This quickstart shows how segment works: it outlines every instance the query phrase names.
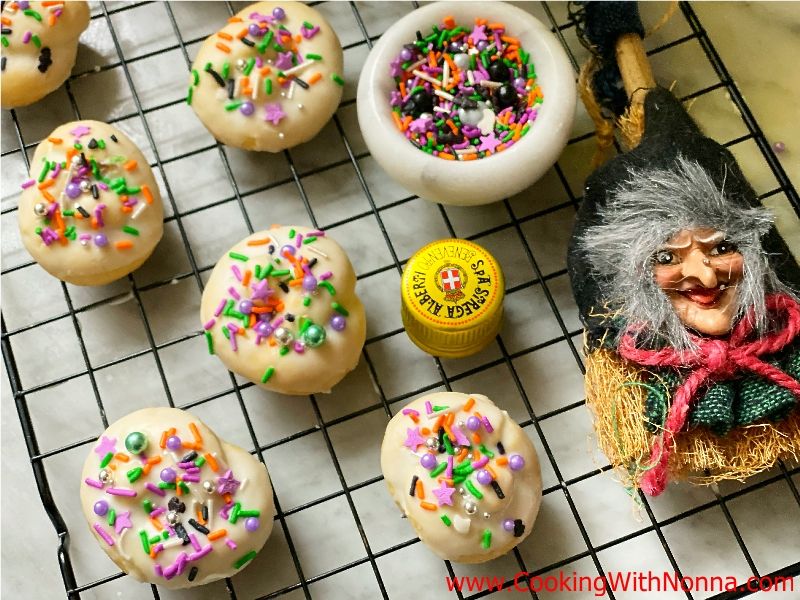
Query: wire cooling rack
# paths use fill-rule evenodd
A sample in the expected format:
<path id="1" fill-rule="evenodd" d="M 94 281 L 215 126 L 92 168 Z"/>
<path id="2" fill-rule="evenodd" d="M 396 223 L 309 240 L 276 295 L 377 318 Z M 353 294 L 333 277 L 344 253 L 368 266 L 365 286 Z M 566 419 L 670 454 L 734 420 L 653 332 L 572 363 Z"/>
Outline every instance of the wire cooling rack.
<path id="1" fill-rule="evenodd" d="M 241 5 L 228 3 L 112 3 L 96 4 L 75 71 L 65 87 L 35 108 L 3 114 L 3 228 L 3 357 L 39 495 L 57 536 L 54 549 L 46 523 L 27 540 L 43 560 L 57 559 L 67 598 L 146 597 L 148 588 L 117 572 L 89 536 L 76 501 L 79 467 L 92 442 L 109 422 L 141 406 L 166 404 L 191 409 L 225 437 L 247 448 L 271 468 L 278 511 L 274 533 L 253 565 L 234 578 L 182 594 L 150 586 L 153 598 L 378 598 L 479 598 L 491 592 L 447 592 L 443 577 L 479 574 L 512 577 L 521 570 L 538 575 L 563 572 L 596 577 L 610 570 L 631 569 L 754 576 L 800 574 L 798 465 L 783 464 L 746 484 L 723 484 L 714 489 L 682 486 L 654 500 L 641 496 L 640 520 L 630 514 L 632 505 L 602 457 L 590 456 L 590 421 L 582 400 L 580 330 L 562 259 L 594 142 L 585 118 L 558 164 L 531 190 L 489 207 L 459 209 L 428 204 L 393 185 L 371 161 L 356 126 L 354 92 L 359 66 L 381 31 L 417 4 L 364 2 L 315 3 L 337 29 L 345 50 L 346 97 L 332 122 L 314 142 L 274 156 L 245 154 L 213 142 L 183 103 L 186 76 L 198 44 Z M 199 294 L 216 257 L 238 239 L 273 222 L 308 223 L 327 229 L 351 252 L 371 322 L 361 364 L 330 396 L 311 396 L 308 401 L 266 393 L 228 373 L 211 357 L 204 356 L 198 321 Z M 393 508 L 376 463 L 385 422 L 410 398 L 437 389 L 487 392 L 519 421 L 539 449 L 545 485 L 542 511 L 531 536 L 510 554 L 485 565 L 468 566 L 439 561 L 428 552 Z M 55 282 L 30 261 L 16 238 L 16 192 L 9 191 L 27 172 L 30 152 L 55 124 L 75 118 L 104 119 L 127 131 L 142 148 L 161 183 L 166 207 L 165 238 L 146 266 L 118 284 L 89 290 Z M 501 260 L 508 282 L 505 327 L 490 348 L 464 361 L 439 361 L 419 352 L 407 339 L 399 322 L 396 292 L 403 263 L 423 243 L 444 236 L 462 236 L 487 246 Z M 729 98 L 740 115 L 726 145 L 735 150 L 752 144 L 772 175 L 760 198 L 783 196 L 800 215 L 800 199 L 690 4 L 683 4 L 669 26 L 648 43 L 650 58 L 675 63 L 694 51 L 702 75 L 691 80 L 684 99 Z M 552 27 L 577 67 L 583 58 L 564 3 L 519 3 Z M 25 597 L 56 597 L 57 591 L 37 589 Z M 713 594 L 685 590 L 674 597 L 703 598 Z M 714 596 L 731 598 L 749 595 L 744 591 Z M 590 591 L 560 597 L 595 597 Z M 641 597 L 608 592 L 610 598 Z"/>

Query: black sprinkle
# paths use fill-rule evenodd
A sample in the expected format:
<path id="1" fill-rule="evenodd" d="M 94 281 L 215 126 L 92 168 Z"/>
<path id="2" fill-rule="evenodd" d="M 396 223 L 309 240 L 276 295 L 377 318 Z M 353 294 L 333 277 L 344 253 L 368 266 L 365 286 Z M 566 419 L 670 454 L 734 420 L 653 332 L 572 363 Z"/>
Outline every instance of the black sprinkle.
<path id="1" fill-rule="evenodd" d="M 412 479 L 410 488 L 409 493 L 409 495 L 413 497 L 415 496 L 416 488 L 416 484 L 419 478 L 417 475 L 414 475 Z"/>
<path id="2" fill-rule="evenodd" d="M 90 215 L 82 206 L 78 205 L 77 208 L 78 212 L 85 218 L 90 218 Z"/>
<path id="3" fill-rule="evenodd" d="M 10 35 L 12 34 L 12 30 L 9 28 L 2 28 L 0 31 L 3 35 Z"/>
<path id="4" fill-rule="evenodd" d="M 194 565 L 190 570 L 188 576 L 188 580 L 190 581 L 194 581 L 198 573 L 198 568 Z"/>
<path id="5" fill-rule="evenodd" d="M 502 442 L 497 441 L 497 446 L 498 452 L 502 455 L 506 454 L 505 449 L 502 443 Z"/>
<path id="6" fill-rule="evenodd" d="M 98 144 L 95 138 L 91 138 L 88 144 L 89 149 L 93 149 L 97 148 Z"/>
<path id="7" fill-rule="evenodd" d="M 7 57 L 3 56 L 1 60 L 0 61 L 0 69 L 4 71 L 6 67 Z"/>
<path id="8" fill-rule="evenodd" d="M 210 530 L 197 522 L 195 519 L 189 519 L 188 522 L 191 526 L 201 533 L 206 534 L 210 533 Z"/>
<path id="9" fill-rule="evenodd" d="M 111 134 L 110 137 L 110 139 L 116 143 L 118 142 L 118 141 L 117 137 L 113 134 Z"/>
<path id="10" fill-rule="evenodd" d="M 295 320 L 295 316 L 294 315 L 290 313 L 286 313 L 285 317 L 287 321 L 292 322 L 296 321 Z"/>
<path id="11" fill-rule="evenodd" d="M 416 32 L 416 36 L 418 41 L 422 41 L 423 39 L 421 32 L 418 29 Z"/>
<path id="12" fill-rule="evenodd" d="M 275 250 L 275 246 L 273 245 L 269 245 L 268 248 L 268 253 L 271 254 L 269 255 L 274 254 Z"/>
<path id="13" fill-rule="evenodd" d="M 232 79 L 228 79 L 227 83 L 228 97 L 229 99 L 233 99 L 235 88 L 235 81 Z"/>
<path id="14" fill-rule="evenodd" d="M 252 41 L 246 38 L 242 38 L 241 41 L 241 42 L 250 47 L 254 47 L 255 45 L 256 44 Z"/>
<path id="15" fill-rule="evenodd" d="M 96 184 L 92 184 L 91 188 L 91 192 L 94 199 L 99 199 L 99 193 L 98 188 Z"/>
<path id="16" fill-rule="evenodd" d="M 514 532 L 513 530 L 514 537 L 520 537 L 524 534 L 525 526 L 521 519 L 516 519 L 514 522 Z"/>
<path id="17" fill-rule="evenodd" d="M 499 499 L 504 499 L 505 497 L 504 493 L 501 488 L 497 482 L 498 481 L 492 480 L 491 485 Z"/>
<path id="18" fill-rule="evenodd" d="M 192 462 L 196 459 L 198 455 L 196 451 L 193 451 L 183 457 L 182 458 L 180 462 L 186 463 L 187 462 Z"/>
<path id="19" fill-rule="evenodd" d="M 211 68 L 210 67 L 207 71 L 215 80 L 220 87 L 225 87 L 226 85 L 225 81 L 221 76 L 221 75 Z"/>
<path id="20" fill-rule="evenodd" d="M 283 282 L 280 282 L 279 285 L 280 289 L 285 293 L 289 293 L 289 289 L 287 284 Z"/>
<path id="21" fill-rule="evenodd" d="M 202 509 L 202 513 L 203 519 L 204 521 L 208 522 L 208 515 L 209 515 L 208 511 L 208 507 L 207 505 L 203 505 Z"/>
<path id="22" fill-rule="evenodd" d="M 313 258 L 309 261 L 308 266 L 311 270 L 317 264 L 318 260 L 317 258 Z"/>
<path id="23" fill-rule="evenodd" d="M 297 76 L 294 80 L 294 81 L 303 88 L 305 89 L 309 89 L 309 84 Z"/>
<path id="24" fill-rule="evenodd" d="M 81 152 L 80 157 L 81 155 L 82 163 L 80 163 L 84 166 L 88 166 L 89 164 L 89 163 L 84 152 Z"/>
<path id="25" fill-rule="evenodd" d="M 186 508 L 185 504 L 178 497 L 174 496 L 168 501 L 168 508 L 170 511 L 174 511 L 182 513 L 185 512 Z"/>
<path id="26" fill-rule="evenodd" d="M 40 72 L 44 73 L 48 70 L 50 65 L 52 64 L 51 51 L 49 47 L 43 47 L 39 56 L 39 63 L 37 68 Z"/>
<path id="27" fill-rule="evenodd" d="M 184 527 L 181 523 L 175 523 L 174 528 L 176 533 L 183 541 L 183 545 L 186 545 L 190 543 L 190 540 L 186 531 Z"/>

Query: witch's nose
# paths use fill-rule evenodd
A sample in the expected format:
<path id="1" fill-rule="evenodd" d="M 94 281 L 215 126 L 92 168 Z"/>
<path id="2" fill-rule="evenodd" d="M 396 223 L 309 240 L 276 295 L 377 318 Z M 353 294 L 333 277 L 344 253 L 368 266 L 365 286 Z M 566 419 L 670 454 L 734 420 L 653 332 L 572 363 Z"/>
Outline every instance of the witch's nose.
<path id="1" fill-rule="evenodd" d="M 705 254 L 698 249 L 689 253 L 681 264 L 682 266 L 682 274 L 684 278 L 694 278 L 700 281 L 703 286 L 709 288 L 716 287 L 718 283 L 716 273 Z"/>

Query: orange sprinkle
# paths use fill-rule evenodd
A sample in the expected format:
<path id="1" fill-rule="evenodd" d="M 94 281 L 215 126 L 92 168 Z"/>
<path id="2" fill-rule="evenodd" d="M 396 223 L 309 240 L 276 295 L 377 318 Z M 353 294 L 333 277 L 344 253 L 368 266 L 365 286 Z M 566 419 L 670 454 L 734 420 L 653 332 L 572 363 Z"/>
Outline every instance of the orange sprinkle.
<path id="1" fill-rule="evenodd" d="M 155 547 L 152 547 L 150 551 L 150 557 L 154 559 L 156 558 L 156 556 Z"/>
<path id="2" fill-rule="evenodd" d="M 114 456 L 115 459 L 120 461 L 123 462 L 129 462 L 129 458 L 126 454 L 122 453 L 116 453 Z"/>
<path id="3" fill-rule="evenodd" d="M 123 240 L 115 243 L 115 247 L 121 250 L 125 249 L 129 249 L 133 247 L 133 243 L 131 241 L 127 240 Z"/>
<path id="4" fill-rule="evenodd" d="M 497 465 L 503 466 L 507 465 L 509 459 L 505 456 L 501 456 L 497 458 L 496 457 L 495 461 Z"/>
<path id="5" fill-rule="evenodd" d="M 249 87 L 250 83 L 250 77 L 248 76 L 243 76 L 240 80 L 242 87 Z"/>
<path id="6" fill-rule="evenodd" d="M 475 443 L 478 444 L 481 442 L 481 438 L 479 434 L 475 433 L 473 433 L 472 438 Z"/>
<path id="7" fill-rule="evenodd" d="M 167 436 L 167 431 L 163 431 L 160 440 L 159 446 L 163 449 L 166 447 L 166 442 L 168 435 Z"/>
<path id="8" fill-rule="evenodd" d="M 446 415 L 445 421 L 445 425 L 449 427 L 453 424 L 455 417 L 455 413 L 451 412 Z"/>
<path id="9" fill-rule="evenodd" d="M 264 66 L 266 67 L 261 68 L 259 72 L 261 76 L 265 76 L 270 74 L 271 72 L 271 68 L 268 66 Z"/>
<path id="10" fill-rule="evenodd" d="M 123 164 L 123 168 L 127 171 L 131 171 L 135 169 L 138 165 L 138 163 L 134 160 L 132 159 Z"/>
<path id="11" fill-rule="evenodd" d="M 431 432 L 429 428 L 425 427 L 423 427 L 422 429 L 421 427 L 420 433 L 423 435 L 430 435 Z M 411 412 L 409 416 L 415 416 Z"/>
<path id="12" fill-rule="evenodd" d="M 448 29 L 452 29 L 455 28 L 455 22 L 453 16 L 449 15 L 445 16 L 442 22 L 444 26 Z"/>
<path id="13" fill-rule="evenodd" d="M 188 425 L 189 429 L 193 436 L 196 444 L 202 444 L 203 439 L 195 423 L 191 421 Z"/>
<path id="14" fill-rule="evenodd" d="M 55 202 L 55 198 L 50 193 L 43 189 L 41 190 L 40 190 L 42 194 L 47 200 L 51 202 Z"/>
<path id="15" fill-rule="evenodd" d="M 152 457 L 151 457 L 146 460 L 146 464 L 151 464 L 149 465 L 157 464 L 161 462 L 161 456 L 156 455 Z"/>
<path id="16" fill-rule="evenodd" d="M 393 111 L 391 113 L 394 121 L 397 127 L 401 132 L 405 130 L 402 122 L 397 112 Z"/>
<path id="17" fill-rule="evenodd" d="M 475 403 L 475 402 L 474 398 L 470 397 L 463 407 L 463 411 L 468 412 L 471 410 Z"/>
<path id="18" fill-rule="evenodd" d="M 12 21 L 8 18 L 7 17 L 3 17 L 0 19 L 3 25 L 12 25 Z"/>
<path id="19" fill-rule="evenodd" d="M 236 38 L 241 40 L 242 39 L 247 35 L 249 29 L 245 28 L 241 30 L 236 34 Z"/>
<path id="20" fill-rule="evenodd" d="M 177 496 L 181 496 L 183 493 L 181 486 L 177 485 L 176 484 L 175 492 Z"/>
<path id="21" fill-rule="evenodd" d="M 204 456 L 209 466 L 214 472 L 218 472 L 219 467 L 217 462 L 214 457 L 209 453 L 205 453 Z"/>
<path id="22" fill-rule="evenodd" d="M 441 158 L 443 158 L 447 160 L 455 160 L 455 156 L 454 155 L 449 153 L 439 152 L 437 156 Z"/>
<path id="23" fill-rule="evenodd" d="M 302 34 L 296 34 L 294 39 L 296 43 L 301 43 L 303 39 L 301 35 Z"/>
<path id="24" fill-rule="evenodd" d="M 156 519 L 152 517 L 151 516 L 150 520 L 153 525 L 158 531 L 162 531 L 163 527 L 160 522 Z"/>
<path id="25" fill-rule="evenodd" d="M 252 312 L 258 314 L 262 314 L 272 312 L 270 308 L 266 307 L 258 307 L 254 306 L 252 309 Z"/>
<path id="26" fill-rule="evenodd" d="M 458 461 L 459 462 L 463 461 L 467 454 L 467 450 L 466 448 L 462 448 L 462 449 L 456 457 Z"/>
<path id="27" fill-rule="evenodd" d="M 237 23 L 242 22 L 242 19 L 239 17 L 233 16 L 228 19 L 228 23 Z"/>
<path id="28" fill-rule="evenodd" d="M 64 0 L 49 0 L 42 2 L 42 7 L 48 7 L 60 5 L 64 4 Z"/>
<path id="29" fill-rule="evenodd" d="M 55 180 L 53 179 L 48 179 L 43 182 L 38 184 L 38 189 L 43 190 L 50 187 L 55 184 Z"/>
<path id="30" fill-rule="evenodd" d="M 48 140 L 50 142 L 57 145 L 63 143 L 63 140 L 61 138 L 49 137 Z"/>
<path id="31" fill-rule="evenodd" d="M 197 518 L 198 522 L 204 525 L 206 524 L 206 522 L 203 518 L 202 515 L 202 511 L 198 508 L 196 511 Z"/>
<path id="32" fill-rule="evenodd" d="M 149 188 L 146 184 L 142 184 L 144 185 L 141 185 L 141 192 L 145 199 L 148 204 L 152 204 L 153 200 L 153 197 Z"/>
<path id="33" fill-rule="evenodd" d="M 149 475 L 152 465 L 148 464 L 145 464 L 143 467 L 143 474 L 145 475 Z"/>
<path id="34" fill-rule="evenodd" d="M 233 36 L 232 36 L 228 33 L 223 31 L 219 31 L 217 35 L 221 38 L 228 41 L 232 41 L 233 40 Z"/>
<path id="35" fill-rule="evenodd" d="M 438 432 L 440 428 L 441 428 L 444 420 L 444 415 L 440 415 L 437 419 L 432 429 L 434 432 Z"/>
<path id="36" fill-rule="evenodd" d="M 420 505 L 423 509 L 431 511 L 436 511 L 437 509 L 436 505 L 432 503 L 424 501 L 423 500 L 420 504 Z"/>
<path id="37" fill-rule="evenodd" d="M 475 20 L 475 24 L 480 25 L 487 25 L 488 21 L 488 20 L 484 18 L 480 18 L 476 17 Z"/>
<path id="38" fill-rule="evenodd" d="M 220 529 L 210 532 L 207 536 L 207 537 L 210 541 L 214 541 L 227 535 L 227 533 L 226 529 Z"/>
<path id="39" fill-rule="evenodd" d="M 485 465 L 484 468 L 486 470 L 492 475 L 493 479 L 497 480 L 497 475 L 495 471 L 488 465 Z"/>
<path id="40" fill-rule="evenodd" d="M 252 271 L 248 269 L 243 276 L 242 281 L 242 285 L 246 287 L 249 285 L 252 275 Z"/>
<path id="41" fill-rule="evenodd" d="M 411 412 L 408 416 L 411 418 L 414 423 L 419 423 L 419 418 L 415 415 L 412 413 Z"/>
<path id="42" fill-rule="evenodd" d="M 401 80 L 399 86 L 400 91 L 402 96 L 405 97 L 407 94 L 407 92 L 404 81 Z"/>
<path id="43" fill-rule="evenodd" d="M 298 287 L 302 285 L 302 279 L 295 279 L 291 281 L 287 284 L 291 287 Z"/>
<path id="44" fill-rule="evenodd" d="M 509 36 L 504 36 L 501 36 L 501 40 L 513 45 L 518 46 L 519 46 L 519 40 L 516 38 Z"/>
<path id="45" fill-rule="evenodd" d="M 128 213 L 132 212 L 132 208 L 129 206 L 122 206 L 121 209 L 122 212 L 127 213 Z"/>
<path id="46" fill-rule="evenodd" d="M 495 22 L 487 25 L 487 28 L 494 30 L 497 29 L 503 29 L 504 31 L 505 27 L 503 23 L 501 23 Z"/>
<path id="47" fill-rule="evenodd" d="M 233 500 L 232 501 L 232 496 L 228 493 L 227 493 L 223 495 L 223 499 L 224 498 L 226 504 L 232 504 Z"/>
<path id="48" fill-rule="evenodd" d="M 51 13 L 48 18 L 48 25 L 52 27 L 53 26 L 55 25 L 56 21 L 56 19 L 55 14 Z"/>
<path id="49" fill-rule="evenodd" d="M 253 240 L 248 241 L 247 244 L 249 246 L 254 246 L 265 245 L 271 242 L 271 238 L 267 237 L 268 238 L 265 238 Z"/>
<path id="50" fill-rule="evenodd" d="M 255 315 L 251 313 L 249 319 L 248 327 L 251 329 L 253 328 L 256 322 L 256 320 Z"/>
<path id="51" fill-rule="evenodd" d="M 457 134 L 459 132 L 458 131 L 452 119 L 447 119 L 446 123 L 453 133 Z"/>
<path id="52" fill-rule="evenodd" d="M 108 465 L 109 468 L 113 470 L 116 470 L 117 467 L 116 464 L 111 463 L 111 464 Z"/>
<path id="53" fill-rule="evenodd" d="M 321 80 L 322 77 L 320 72 L 315 72 L 307 81 L 307 83 L 312 84 L 314 84 Z"/>
<path id="54" fill-rule="evenodd" d="M 422 480 L 418 479 L 416 483 L 416 494 L 418 498 L 423 499 L 425 498 L 424 488 Z"/>
<path id="55" fill-rule="evenodd" d="M 230 47 L 220 42 L 219 42 L 215 44 L 216 48 L 226 53 L 230 53 Z"/>

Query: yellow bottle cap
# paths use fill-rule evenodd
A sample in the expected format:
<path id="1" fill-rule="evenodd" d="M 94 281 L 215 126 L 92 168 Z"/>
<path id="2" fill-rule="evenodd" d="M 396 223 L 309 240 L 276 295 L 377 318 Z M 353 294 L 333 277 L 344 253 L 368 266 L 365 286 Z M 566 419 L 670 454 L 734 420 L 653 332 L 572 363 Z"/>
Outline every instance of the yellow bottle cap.
<path id="1" fill-rule="evenodd" d="M 489 252 L 475 243 L 461 239 L 445 239 L 428 244 L 419 250 L 408 262 L 403 273 L 401 286 L 402 320 L 408 336 L 421 349 L 435 356 L 458 358 L 476 353 L 489 343 L 499 331 L 503 314 L 504 280 L 499 264 Z"/>

